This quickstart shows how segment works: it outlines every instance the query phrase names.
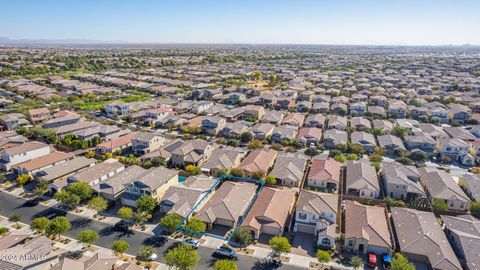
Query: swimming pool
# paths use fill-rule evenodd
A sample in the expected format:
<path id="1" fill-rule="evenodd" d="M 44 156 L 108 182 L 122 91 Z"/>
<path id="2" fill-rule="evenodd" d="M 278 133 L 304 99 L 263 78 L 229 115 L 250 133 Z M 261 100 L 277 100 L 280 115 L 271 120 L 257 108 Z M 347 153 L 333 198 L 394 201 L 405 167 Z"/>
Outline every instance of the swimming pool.
<path id="1" fill-rule="evenodd" d="M 179 176 L 179 181 L 180 183 L 185 181 L 187 178 L 188 177 L 183 176 Z"/>

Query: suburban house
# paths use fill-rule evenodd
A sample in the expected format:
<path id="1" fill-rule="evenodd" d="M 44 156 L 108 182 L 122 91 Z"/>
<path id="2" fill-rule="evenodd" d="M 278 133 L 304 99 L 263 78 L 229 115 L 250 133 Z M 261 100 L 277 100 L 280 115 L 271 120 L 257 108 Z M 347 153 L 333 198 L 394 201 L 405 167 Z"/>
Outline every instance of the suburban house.
<path id="1" fill-rule="evenodd" d="M 317 245 L 327 248 L 331 248 L 335 247 L 335 232 L 338 207 L 338 195 L 334 194 L 323 193 L 305 190 L 301 190 L 298 199 L 295 212 L 295 217 L 294 232 L 310 234 L 317 238 Z"/>
<path id="2" fill-rule="evenodd" d="M 469 144 L 463 140 L 456 138 L 452 138 L 448 139 L 446 138 L 440 140 L 439 144 L 440 148 L 440 154 L 444 157 L 449 157 L 452 161 L 459 162 L 464 165 L 469 166 L 473 166 L 475 162 L 475 158 L 469 153 L 471 148 L 470 144 Z"/>
<path id="3" fill-rule="evenodd" d="M 275 125 L 267 123 L 259 123 L 255 125 L 254 125 L 251 130 L 255 139 L 263 140 L 272 135 Z"/>
<path id="4" fill-rule="evenodd" d="M 265 174 L 269 171 L 269 169 L 273 166 L 278 154 L 276 150 L 270 149 L 260 149 L 252 151 L 246 157 L 240 164 L 238 168 L 245 170 L 248 174 L 255 174 L 261 172 Z"/>
<path id="5" fill-rule="evenodd" d="M 296 192 L 291 189 L 284 187 L 266 187 L 262 189 L 242 223 L 241 226 L 248 228 L 253 232 L 255 239 L 259 238 L 262 233 L 270 236 L 281 236 L 286 228 L 288 228 L 288 223 L 290 215 L 294 205 Z"/>
<path id="6" fill-rule="evenodd" d="M 398 200 L 402 200 L 408 202 L 412 202 L 419 198 L 423 198 L 426 196 L 420 181 L 420 174 L 416 167 L 404 165 L 399 163 L 384 163 L 382 170 L 382 176 L 383 184 L 386 196 L 391 197 Z"/>
<path id="7" fill-rule="evenodd" d="M 437 141 L 435 140 L 431 137 L 430 136 L 423 133 L 419 133 L 419 134 L 408 136 L 406 136 L 405 141 L 405 145 L 409 151 L 419 151 L 426 154 L 428 158 L 434 155 L 436 150 Z"/>
<path id="8" fill-rule="evenodd" d="M 348 161 L 346 168 L 346 193 L 351 195 L 358 196 L 364 198 L 378 198 L 380 195 L 380 187 L 375 168 L 366 160 L 362 160 L 358 161 Z"/>
<path id="9" fill-rule="evenodd" d="M 3 127 L 4 130 L 15 130 L 21 127 L 28 126 L 31 124 L 25 117 L 23 114 L 19 113 L 8 113 L 10 114 L 1 115 L 0 118 L 0 123 Z"/>
<path id="10" fill-rule="evenodd" d="M 117 151 L 122 151 L 132 146 L 132 142 L 135 137 L 137 136 L 137 132 L 132 132 L 125 135 L 115 138 L 113 138 L 102 143 L 97 145 L 96 147 L 96 151 L 101 154 L 109 153 L 113 153 Z"/>
<path id="11" fill-rule="evenodd" d="M 268 109 L 265 113 L 265 115 L 261 120 L 260 122 L 264 123 L 268 123 L 276 125 L 280 124 L 280 123 L 283 119 L 285 115 L 285 113 L 281 111 L 269 110 Z"/>
<path id="12" fill-rule="evenodd" d="M 138 132 L 134 137 L 132 140 L 132 148 L 133 152 L 137 155 L 142 155 L 155 151 L 159 149 L 167 143 L 167 139 L 159 135 L 153 133 L 147 132 Z"/>
<path id="13" fill-rule="evenodd" d="M 300 127 L 302 126 L 305 118 L 305 115 L 300 113 L 288 113 L 282 121 L 281 124 L 284 125 L 289 125 L 293 126 Z"/>
<path id="14" fill-rule="evenodd" d="M 446 235 L 458 257 L 461 258 L 461 262 L 465 269 L 470 270 L 478 269 L 478 261 L 480 246 L 480 220 L 470 215 L 451 216 L 443 215 L 441 217 L 445 225 L 445 229 Z"/>
<path id="15" fill-rule="evenodd" d="M 210 117 L 206 117 L 206 118 L 202 120 L 202 131 L 207 134 L 210 135 L 217 135 L 218 132 L 224 128 L 226 124 L 226 120 L 224 118 L 217 116 L 215 116 Z"/>
<path id="16" fill-rule="evenodd" d="M 55 242 L 46 236 L 38 236 L 28 239 L 22 235 L 15 237 L 14 232 L 6 243 L 2 243 L 2 248 L 0 248 L 0 267 L 4 269 L 26 270 L 27 269 L 39 270 L 46 269 L 53 269 L 54 265 L 58 264 L 60 258 L 64 256 L 64 251 L 52 249 Z M 7 247 L 3 246 L 7 244 Z"/>
<path id="17" fill-rule="evenodd" d="M 79 182 L 84 182 L 88 183 L 92 187 L 124 170 L 125 166 L 116 159 L 111 158 L 87 168 L 75 174 L 68 177 L 67 180 L 68 183 Z"/>
<path id="18" fill-rule="evenodd" d="M 388 134 L 386 135 L 377 136 L 378 143 L 381 148 L 384 149 L 385 153 L 393 155 L 394 154 L 401 155 L 401 154 L 406 152 L 406 149 L 401 138 L 391 135 Z"/>
<path id="19" fill-rule="evenodd" d="M 243 119 L 252 119 L 256 121 L 260 120 L 264 117 L 265 113 L 265 111 L 264 107 L 256 105 L 248 105 L 243 107 L 244 108 Z"/>
<path id="20" fill-rule="evenodd" d="M 194 207 L 204 197 L 203 201 L 197 206 L 197 210 L 201 208 L 209 199 L 215 193 L 214 190 L 210 191 L 217 181 L 218 180 L 213 178 L 202 174 L 203 175 L 191 176 L 179 185 L 169 187 L 163 196 L 160 200 L 160 211 L 163 213 L 175 213 L 183 217 L 186 217 Z"/>
<path id="21" fill-rule="evenodd" d="M 27 173 L 33 176 L 36 173 L 40 171 L 45 169 L 67 161 L 74 158 L 74 154 L 66 152 L 55 151 L 46 155 L 39 157 L 31 159 L 13 166 L 12 168 L 15 174 L 20 175 L 18 174 L 23 174 Z"/>
<path id="22" fill-rule="evenodd" d="M 139 175 L 143 174 L 146 170 L 137 165 L 133 165 L 126 168 L 115 175 L 95 185 L 93 188 L 99 195 L 112 202 L 116 202 L 124 190 L 125 186 L 135 181 Z"/>
<path id="23" fill-rule="evenodd" d="M 329 148 L 333 148 L 337 145 L 343 144 L 347 144 L 348 140 L 348 134 L 346 131 L 334 129 L 329 129 L 325 131 L 323 136 L 323 140 L 325 147 Z"/>
<path id="24" fill-rule="evenodd" d="M 391 207 L 391 215 L 393 222 L 392 226 L 396 236 L 397 242 L 400 250 L 409 260 L 421 262 L 427 265 L 433 269 L 446 270 L 461 270 L 462 268 L 439 223 L 435 215 L 431 212 L 426 212 L 408 208 Z"/>
<path id="25" fill-rule="evenodd" d="M 213 151 L 216 147 L 208 142 L 200 139 L 196 139 L 194 140 L 184 141 L 171 152 L 171 162 L 174 167 L 185 167 L 189 165 L 200 166 L 209 159 Z"/>
<path id="26" fill-rule="evenodd" d="M 328 158 L 326 159 L 313 159 L 312 164 L 307 177 L 307 182 L 308 186 L 318 188 L 329 191 L 333 192 L 337 192 L 340 182 L 341 170 L 341 164 L 336 161 L 332 158 Z"/>
<path id="27" fill-rule="evenodd" d="M 44 143 L 35 141 L 28 141 L 28 142 L 5 149 L 1 152 L 0 168 L 4 171 L 8 171 L 15 165 L 25 162 L 29 160 L 48 155 L 53 150 L 50 146 Z"/>
<path id="28" fill-rule="evenodd" d="M 274 128 L 272 134 L 271 139 L 273 142 L 280 143 L 284 141 L 290 142 L 291 141 L 297 136 L 298 128 L 297 126 L 287 125 L 282 125 Z"/>
<path id="29" fill-rule="evenodd" d="M 344 248 L 348 251 L 353 252 L 357 252 L 361 254 L 372 252 L 378 255 L 391 254 L 393 245 L 388 224 L 387 222 L 386 209 L 382 207 L 363 205 L 355 201 L 347 201 L 344 209 L 345 229 L 345 233 Z"/>
<path id="30" fill-rule="evenodd" d="M 131 107 L 129 103 L 125 103 L 113 102 L 109 104 L 105 106 L 104 106 L 103 110 L 108 118 L 116 119 L 119 116 L 123 116 L 130 115 L 131 111 Z"/>
<path id="31" fill-rule="evenodd" d="M 28 115 L 30 120 L 33 124 L 37 124 L 50 119 L 52 117 L 48 108 L 41 108 L 37 109 L 34 109 L 28 110 Z"/>
<path id="32" fill-rule="evenodd" d="M 326 120 L 326 118 L 324 115 L 320 114 L 312 114 L 307 117 L 305 121 L 305 127 L 314 127 L 322 129 L 324 129 Z"/>
<path id="33" fill-rule="evenodd" d="M 346 117 L 335 115 L 329 115 L 328 118 L 328 129 L 335 129 L 344 131 L 347 129 L 348 125 L 348 120 Z"/>
<path id="34" fill-rule="evenodd" d="M 355 131 L 351 133 L 351 143 L 354 145 L 358 145 L 362 146 L 363 150 L 368 153 L 373 153 L 376 146 L 377 146 L 375 138 L 372 134 L 362 131 Z"/>
<path id="35" fill-rule="evenodd" d="M 66 178 L 69 175 L 86 168 L 95 165 L 96 159 L 89 159 L 85 157 L 77 157 L 67 161 L 53 166 L 45 169 L 36 173 L 34 177 L 38 180 L 41 179 L 45 180 L 50 183 L 49 188 L 50 191 L 59 190 L 67 185 Z"/>
<path id="36" fill-rule="evenodd" d="M 246 155 L 246 151 L 241 148 L 228 147 L 224 148 L 218 148 L 213 151 L 210 159 L 202 165 L 202 170 L 208 173 L 215 174 L 219 171 L 224 169 L 229 170 L 230 168 L 234 168 L 239 166 L 242 159 Z"/>
<path id="37" fill-rule="evenodd" d="M 455 181 L 451 175 L 443 171 L 439 170 L 435 168 L 420 168 L 419 171 L 421 176 L 421 180 L 424 186 L 427 196 L 432 202 L 437 199 L 445 201 L 448 205 L 448 210 L 464 211 L 468 211 L 470 204 L 471 200 L 469 198 L 461 188 Z"/>
<path id="38" fill-rule="evenodd" d="M 145 171 L 136 177 L 135 181 L 126 184 L 124 192 L 121 195 L 121 199 L 122 205 L 124 205 L 136 208 L 136 201 L 142 196 L 151 196 L 158 200 L 164 195 L 168 188 L 178 183 L 178 171 L 165 168 L 166 167 L 153 167 Z"/>
<path id="39" fill-rule="evenodd" d="M 209 108 L 215 104 L 211 101 L 198 101 L 200 102 L 196 102 L 190 107 L 190 111 L 195 114 L 200 114 L 207 110 Z"/>
<path id="40" fill-rule="evenodd" d="M 240 218 L 244 214 L 255 195 L 257 189 L 257 185 L 249 182 L 239 182 L 225 181 L 198 212 L 195 217 L 203 221 L 207 224 L 208 228 L 212 228 L 214 225 L 218 225 L 230 227 L 236 226 Z"/>
<path id="41" fill-rule="evenodd" d="M 297 142 L 298 142 L 305 146 L 316 146 L 317 144 L 320 140 L 322 136 L 322 129 L 313 127 L 302 127 L 298 133 L 297 138 Z"/>
<path id="42" fill-rule="evenodd" d="M 478 175 L 465 174 L 464 176 L 459 179 L 459 184 L 465 192 L 473 201 L 480 202 L 480 176 Z"/>
<path id="43" fill-rule="evenodd" d="M 277 180 L 277 184 L 293 187 L 299 187 L 303 180 L 308 159 L 306 156 L 300 154 L 292 153 L 281 153 L 276 159 L 275 164 L 272 170 L 269 175 L 273 176 Z"/>

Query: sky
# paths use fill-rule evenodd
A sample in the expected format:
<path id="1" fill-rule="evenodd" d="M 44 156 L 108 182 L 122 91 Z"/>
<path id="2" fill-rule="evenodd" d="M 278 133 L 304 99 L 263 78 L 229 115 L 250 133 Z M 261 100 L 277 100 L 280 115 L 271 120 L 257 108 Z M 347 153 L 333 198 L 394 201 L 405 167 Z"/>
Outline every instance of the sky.
<path id="1" fill-rule="evenodd" d="M 137 43 L 237 43 L 260 44 L 335 44 L 358 45 L 460 45 L 465 44 L 480 45 L 480 0 L 263 0 L 129 0 L 0 0 L 1 13 L 0 20 L 0 36 L 12 39 L 83 39 L 105 41 L 123 41 Z"/>

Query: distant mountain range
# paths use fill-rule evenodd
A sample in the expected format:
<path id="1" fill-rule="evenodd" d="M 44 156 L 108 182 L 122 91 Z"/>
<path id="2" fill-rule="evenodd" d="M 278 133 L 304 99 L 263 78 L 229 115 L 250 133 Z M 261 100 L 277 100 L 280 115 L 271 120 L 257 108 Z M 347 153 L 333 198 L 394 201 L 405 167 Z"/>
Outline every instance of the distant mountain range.
<path id="1" fill-rule="evenodd" d="M 0 45 L 27 44 L 83 44 L 111 44 L 128 43 L 124 41 L 104 41 L 85 39 L 11 39 L 7 37 L 0 37 Z"/>

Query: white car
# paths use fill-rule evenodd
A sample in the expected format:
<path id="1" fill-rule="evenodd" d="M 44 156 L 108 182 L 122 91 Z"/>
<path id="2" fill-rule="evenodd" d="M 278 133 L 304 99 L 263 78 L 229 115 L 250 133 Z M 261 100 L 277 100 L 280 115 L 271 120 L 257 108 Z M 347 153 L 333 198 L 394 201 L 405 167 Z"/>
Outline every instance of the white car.
<path id="1" fill-rule="evenodd" d="M 190 246 L 195 249 L 197 249 L 200 245 L 198 240 L 193 238 L 188 238 L 183 240 L 182 239 L 182 243 Z"/>

